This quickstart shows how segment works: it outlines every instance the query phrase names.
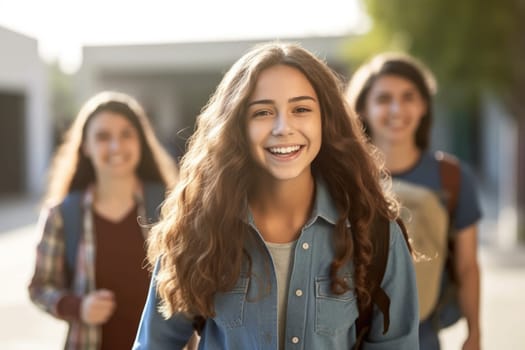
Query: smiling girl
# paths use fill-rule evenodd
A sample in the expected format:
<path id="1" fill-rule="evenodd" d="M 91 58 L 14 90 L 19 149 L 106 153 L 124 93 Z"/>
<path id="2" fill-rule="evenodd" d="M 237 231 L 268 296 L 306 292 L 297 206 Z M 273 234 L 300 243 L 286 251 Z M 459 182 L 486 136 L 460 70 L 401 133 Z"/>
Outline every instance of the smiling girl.
<path id="1" fill-rule="evenodd" d="M 381 286 L 390 299 L 390 325 L 385 331 L 383 314 L 376 309 L 363 345 L 374 343 L 374 349 L 417 349 L 417 300 L 411 256 L 399 227 L 393 220 L 397 217 L 396 204 L 380 186 L 381 171 L 365 141 L 359 125 L 350 118 L 339 80 L 326 64 L 299 46 L 290 44 L 270 43 L 254 48 L 237 61 L 226 74 L 206 107 L 198 118 L 196 130 L 189 143 L 188 152 L 181 161 L 180 181 L 169 196 L 162 210 L 162 220 L 155 226 L 149 249 L 149 258 L 155 269 L 134 349 L 182 349 L 196 328 L 201 334 L 200 349 L 349 349 L 356 345 L 358 333 L 356 324 L 361 306 L 373 302 L 366 280 L 373 249 L 370 236 L 372 224 L 377 218 L 385 218 L 387 230 L 377 233 L 387 235 L 388 262 Z"/>
<path id="2" fill-rule="evenodd" d="M 450 316 L 442 317 L 436 304 L 444 282 L 450 279 L 451 274 L 457 281 L 459 307 L 468 324 L 468 336 L 463 345 L 462 350 L 480 350 L 479 300 L 480 296 L 480 275 L 477 257 L 477 233 L 481 212 L 473 177 L 467 167 L 454 160 L 454 167 L 441 168 L 442 157 L 430 151 L 430 135 L 433 116 L 433 96 L 436 91 L 436 82 L 431 72 L 420 62 L 407 54 L 383 53 L 372 58 L 356 70 L 346 91 L 353 109 L 366 127 L 366 131 L 371 141 L 384 153 L 386 165 L 392 175 L 400 198 L 418 198 L 416 193 L 423 194 L 424 201 L 410 207 L 413 222 L 425 222 L 427 226 L 422 230 L 410 232 L 418 245 L 414 248 L 433 247 L 423 253 L 433 257 L 429 262 L 416 265 L 420 304 L 421 320 L 419 332 L 421 350 L 438 350 L 440 346 L 438 335 L 440 324 L 450 323 Z M 444 187 L 455 167 L 458 172 L 456 194 Z M 453 263 L 445 268 L 444 259 L 447 253 L 447 242 L 450 238 L 454 242 Z M 437 205 L 431 210 L 417 210 L 435 198 Z M 456 195 L 458 203 L 451 211 L 448 207 L 448 201 Z M 409 200 L 401 205 L 409 205 Z"/>
<path id="3" fill-rule="evenodd" d="M 54 161 L 39 227 L 42 237 L 38 245 L 35 270 L 29 289 L 31 299 L 39 307 L 52 315 L 70 323 L 65 349 L 101 350 L 106 349 L 130 349 L 140 316 L 140 312 L 146 296 L 149 274 L 143 267 L 146 252 L 144 246 L 148 229 L 137 222 L 138 215 L 145 221 L 155 219 L 154 209 L 162 203 L 166 186 L 174 184 L 176 170 L 173 162 L 157 140 L 143 110 L 132 97 L 116 92 L 102 92 L 86 102 L 74 122 L 65 141 L 60 147 Z"/>

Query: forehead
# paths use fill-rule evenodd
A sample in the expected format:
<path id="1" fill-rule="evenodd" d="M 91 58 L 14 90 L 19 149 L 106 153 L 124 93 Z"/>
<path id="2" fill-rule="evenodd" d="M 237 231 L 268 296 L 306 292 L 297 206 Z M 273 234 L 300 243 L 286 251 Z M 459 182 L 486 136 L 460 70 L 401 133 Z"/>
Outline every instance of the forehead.
<path id="1" fill-rule="evenodd" d="M 256 100 L 260 98 L 276 98 L 280 97 L 287 98 L 297 96 L 306 95 L 318 98 L 312 85 L 305 75 L 298 69 L 287 65 L 280 64 L 264 69 L 258 76 L 254 91 L 251 96 L 250 100 Z"/>
<path id="2" fill-rule="evenodd" d="M 96 113 L 92 116 L 88 122 L 87 129 L 88 132 L 102 129 L 106 130 L 110 130 L 128 128 L 134 128 L 134 127 L 130 120 L 123 114 L 111 111 L 101 111 Z"/>
<path id="3" fill-rule="evenodd" d="M 399 75 L 389 74 L 385 74 L 377 77 L 372 84 L 371 89 L 372 92 L 378 92 L 385 91 L 395 92 L 399 91 L 401 92 L 414 90 L 418 92 L 419 91 L 415 83 L 410 80 L 409 79 Z"/>

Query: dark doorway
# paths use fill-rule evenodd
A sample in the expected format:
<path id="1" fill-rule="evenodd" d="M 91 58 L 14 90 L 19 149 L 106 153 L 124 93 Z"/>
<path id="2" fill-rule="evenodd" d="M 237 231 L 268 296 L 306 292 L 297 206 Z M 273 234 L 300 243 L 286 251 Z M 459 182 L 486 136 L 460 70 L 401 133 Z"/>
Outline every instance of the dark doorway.
<path id="1" fill-rule="evenodd" d="M 25 164 L 26 160 L 25 147 L 25 96 L 21 93 L 0 91 L 0 163 L 1 167 L 0 172 L 0 196 L 10 195 L 23 193 L 25 190 L 26 169 Z"/>

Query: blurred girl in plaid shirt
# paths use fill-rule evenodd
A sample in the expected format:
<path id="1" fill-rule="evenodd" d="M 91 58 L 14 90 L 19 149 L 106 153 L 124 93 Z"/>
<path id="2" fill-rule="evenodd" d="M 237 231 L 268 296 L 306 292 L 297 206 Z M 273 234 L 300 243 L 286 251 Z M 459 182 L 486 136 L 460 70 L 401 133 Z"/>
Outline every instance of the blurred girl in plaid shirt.
<path id="1" fill-rule="evenodd" d="M 53 161 L 46 195 L 39 225 L 42 236 L 37 248 L 35 271 L 29 287 L 30 299 L 40 308 L 57 318 L 67 321 L 70 325 L 64 349 L 130 349 L 134 338 L 145 299 L 150 275 L 144 267 L 145 247 L 148 225 L 141 225 L 155 218 L 147 209 L 150 203 L 156 208 L 163 200 L 166 187 L 174 183 L 176 170 L 174 162 L 158 141 L 144 111 L 135 99 L 125 94 L 114 92 L 102 92 L 89 99 L 79 112 Z"/>

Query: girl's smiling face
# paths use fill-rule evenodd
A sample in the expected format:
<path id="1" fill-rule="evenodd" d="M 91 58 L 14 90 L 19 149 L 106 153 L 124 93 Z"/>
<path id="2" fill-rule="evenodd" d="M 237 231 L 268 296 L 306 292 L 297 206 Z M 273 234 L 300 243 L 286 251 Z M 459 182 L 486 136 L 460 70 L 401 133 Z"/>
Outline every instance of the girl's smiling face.
<path id="1" fill-rule="evenodd" d="M 90 158 L 96 173 L 98 180 L 102 177 L 121 177 L 135 174 L 136 169 L 140 161 L 141 155 L 141 146 L 138 132 L 128 119 L 120 114 L 108 111 L 101 111 L 92 117 L 87 126 L 86 134 L 83 146 L 84 153 Z"/>
<path id="2" fill-rule="evenodd" d="M 262 71 L 259 76 L 253 93 L 248 100 L 247 116 L 247 132 L 251 155 L 256 162 L 276 180 L 289 180 L 303 176 L 311 176 L 311 164 L 319 152 L 322 139 L 321 110 L 317 95 L 313 87 L 303 73 L 297 69 L 286 65 L 276 65 Z"/>
<path id="3" fill-rule="evenodd" d="M 415 134 L 422 118 L 427 111 L 427 104 L 415 84 L 409 80 L 397 75 L 388 74 L 378 77 L 372 85 L 365 102 L 365 111 L 364 116 L 370 129 L 374 143 L 394 143 L 411 142 L 415 143 Z"/>

